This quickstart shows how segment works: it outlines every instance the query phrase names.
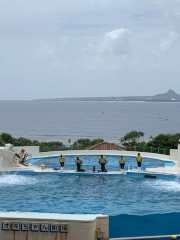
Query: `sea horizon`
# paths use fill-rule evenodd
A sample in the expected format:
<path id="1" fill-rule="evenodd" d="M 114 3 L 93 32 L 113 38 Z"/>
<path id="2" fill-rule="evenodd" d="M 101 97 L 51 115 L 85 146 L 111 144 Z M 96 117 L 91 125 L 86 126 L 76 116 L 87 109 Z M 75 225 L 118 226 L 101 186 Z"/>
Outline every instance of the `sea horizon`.
<path id="1" fill-rule="evenodd" d="M 167 134 L 170 133 L 178 133 L 179 131 L 180 114 L 179 109 L 179 103 L 152 102 L 116 102 L 110 102 L 96 101 L 92 102 L 78 101 L 63 101 L 53 101 L 11 100 L 0 100 L 0 133 L 5 132 L 9 133 L 14 137 L 24 137 L 32 140 L 47 141 L 60 141 L 67 144 L 69 139 L 73 142 L 80 138 L 91 138 L 89 139 L 101 138 L 108 141 L 120 144 L 119 139 L 129 132 L 134 130 L 144 132 L 145 136 L 141 140 L 148 141 L 151 136 L 156 136 L 161 133 Z"/>

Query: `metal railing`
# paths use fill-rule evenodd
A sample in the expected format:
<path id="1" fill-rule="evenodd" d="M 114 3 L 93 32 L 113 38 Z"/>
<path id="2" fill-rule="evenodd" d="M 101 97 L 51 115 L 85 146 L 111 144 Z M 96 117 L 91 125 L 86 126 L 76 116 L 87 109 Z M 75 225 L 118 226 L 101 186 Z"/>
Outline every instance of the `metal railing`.
<path id="1" fill-rule="evenodd" d="M 170 149 L 160 148 L 159 147 L 157 148 L 142 146 L 135 146 L 133 147 L 127 147 L 127 151 L 131 151 L 144 152 L 154 153 L 159 154 L 170 155 Z"/>

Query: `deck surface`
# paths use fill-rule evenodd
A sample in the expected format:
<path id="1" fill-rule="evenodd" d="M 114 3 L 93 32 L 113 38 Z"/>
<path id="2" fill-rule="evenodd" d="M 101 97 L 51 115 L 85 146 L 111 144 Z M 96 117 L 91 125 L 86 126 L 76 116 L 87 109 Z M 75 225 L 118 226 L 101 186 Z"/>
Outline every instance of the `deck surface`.
<path id="1" fill-rule="evenodd" d="M 42 169 L 39 167 L 30 164 L 28 167 L 21 165 L 20 165 L 17 167 L 9 168 L 5 168 L 1 169 L 1 172 L 9 172 L 28 173 L 32 172 L 35 173 L 56 173 L 64 175 L 64 174 L 71 175 L 95 175 L 118 175 L 130 173 L 134 173 L 142 175 L 144 172 L 144 174 L 169 175 L 173 175 L 177 176 L 180 175 L 180 168 L 176 167 L 166 167 L 152 168 L 148 168 L 144 171 L 139 171 L 136 169 L 134 169 L 122 172 L 123 171 L 118 171 L 98 172 L 88 171 L 82 172 L 78 172 L 75 170 L 70 170 L 66 169 L 62 171 L 63 170 L 53 170 L 52 168 L 48 168 Z"/>

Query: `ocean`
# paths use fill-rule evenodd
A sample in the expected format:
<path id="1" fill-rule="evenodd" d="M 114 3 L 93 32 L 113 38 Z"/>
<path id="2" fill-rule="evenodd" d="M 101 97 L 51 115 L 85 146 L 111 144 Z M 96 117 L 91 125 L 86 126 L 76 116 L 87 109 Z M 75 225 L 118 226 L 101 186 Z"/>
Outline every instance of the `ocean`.
<path id="1" fill-rule="evenodd" d="M 150 136 L 155 136 L 161 133 L 180 133 L 180 103 L 163 103 L 141 102 L 69 102 L 47 101 L 0 101 L 0 133 L 5 132 L 9 133 L 14 137 L 23 137 L 35 140 L 50 141 L 61 141 L 67 144 L 69 138 L 71 143 L 80 138 L 89 138 L 93 139 L 98 138 L 102 138 L 110 142 L 120 143 L 119 139 L 132 130 L 141 131 L 146 135 L 141 140 L 149 140 Z"/>

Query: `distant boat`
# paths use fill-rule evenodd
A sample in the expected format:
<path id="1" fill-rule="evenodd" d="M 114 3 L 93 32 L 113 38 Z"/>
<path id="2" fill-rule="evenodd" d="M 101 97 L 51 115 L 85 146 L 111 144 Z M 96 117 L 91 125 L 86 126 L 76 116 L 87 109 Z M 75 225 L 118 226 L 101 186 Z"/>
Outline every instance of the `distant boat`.
<path id="1" fill-rule="evenodd" d="M 160 117 L 159 120 L 164 121 L 170 120 L 165 118 L 161 117 Z"/>

